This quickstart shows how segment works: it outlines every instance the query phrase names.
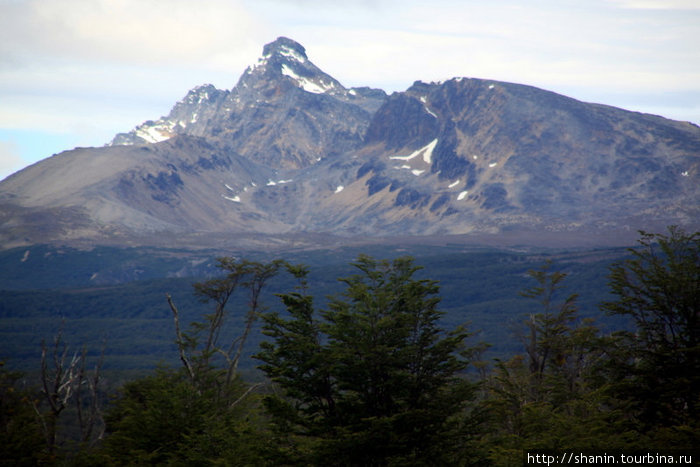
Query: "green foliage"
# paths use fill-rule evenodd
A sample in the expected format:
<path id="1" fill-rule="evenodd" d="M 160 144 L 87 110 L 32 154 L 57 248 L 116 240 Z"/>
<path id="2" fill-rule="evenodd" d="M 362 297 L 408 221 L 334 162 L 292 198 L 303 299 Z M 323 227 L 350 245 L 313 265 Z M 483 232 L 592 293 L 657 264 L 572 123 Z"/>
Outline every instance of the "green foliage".
<path id="1" fill-rule="evenodd" d="M 22 377 L 22 373 L 6 370 L 4 362 L 0 361 L 0 440 L 0 465 L 36 465 L 43 457 L 45 444 L 41 429 L 32 407 L 36 394 L 19 386 L 19 381 Z"/>
<path id="2" fill-rule="evenodd" d="M 247 465 L 262 463 L 260 444 L 266 438 L 257 427 L 256 397 L 249 397 L 255 387 L 242 382 L 237 371 L 243 348 L 261 307 L 261 292 L 267 281 L 276 274 L 280 262 L 266 264 L 220 257 L 218 264 L 225 275 L 194 284 L 195 292 L 205 303 L 213 303 L 214 311 L 204 315 L 202 320 L 192 322 L 186 332 L 180 331 L 180 313 L 171 297 L 167 297 L 174 319 L 176 340 L 182 367 L 181 371 L 161 370 L 156 375 L 126 384 L 107 417 L 107 428 L 111 433 L 105 445 L 105 452 L 113 458 L 127 458 L 136 464 L 149 463 L 157 464 L 170 463 L 195 465 L 236 462 Z M 241 334 L 230 342 L 225 344 L 224 330 L 232 316 L 238 314 L 245 324 Z M 245 308 L 231 309 L 232 296 L 242 290 L 247 293 L 248 302 Z"/>
<path id="3" fill-rule="evenodd" d="M 700 395 L 698 357 L 698 312 L 700 305 L 700 233 L 689 235 L 672 226 L 668 235 L 641 233 L 640 248 L 631 250 L 631 257 L 610 267 L 610 288 L 616 299 L 603 303 L 602 307 L 610 313 L 631 318 L 634 328 L 603 337 L 592 323 L 577 318 L 575 294 L 555 301 L 566 274 L 551 270 L 551 264 L 530 274 L 538 283 L 522 294 L 539 302 L 541 312 L 528 316 L 521 338 L 525 355 L 498 362 L 490 378 L 488 395 L 485 402 L 492 420 L 484 443 L 495 466 L 519 464 L 523 450 L 544 449 L 566 450 L 619 449 L 686 449 L 697 446 L 700 436 L 700 425 L 697 410 Z"/>
<path id="4" fill-rule="evenodd" d="M 676 227 L 670 227 L 667 235 L 641 232 L 640 247 L 630 250 L 633 257 L 611 268 L 610 284 L 615 300 L 604 303 L 603 307 L 608 313 L 630 317 L 634 325 L 634 331 L 618 333 L 610 364 L 611 372 L 610 376 L 616 383 L 612 388 L 617 397 L 627 402 L 626 410 L 638 418 L 643 430 L 667 430 L 663 437 L 668 438 L 668 428 L 687 432 L 689 427 L 694 428 L 696 442 L 700 437 L 698 426 L 700 403 L 700 232 L 689 234 Z"/>
<path id="5" fill-rule="evenodd" d="M 307 270 L 297 267 L 290 270 L 301 281 L 297 291 L 280 296 L 289 313 L 288 319 L 272 312 L 264 315 L 264 333 L 273 340 L 261 344 L 261 351 L 257 356 L 263 363 L 260 367 L 283 391 L 284 395 L 270 395 L 265 404 L 281 432 L 292 433 L 285 444 L 289 449 L 279 453 L 292 461 L 331 465 L 379 465 L 454 462 L 454 445 L 457 438 L 464 443 L 466 433 L 461 432 L 457 418 L 466 417 L 469 403 L 474 397 L 474 385 L 461 376 L 469 364 L 472 350 L 464 344 L 470 334 L 462 325 L 446 333 L 439 325 L 438 286 L 434 281 L 412 278 L 418 269 L 410 258 L 397 258 L 393 262 L 376 260 L 361 255 L 354 264 L 359 273 L 340 281 L 346 286 L 343 294 L 331 298 L 328 309 L 316 314 L 305 281 Z"/>
<path id="6" fill-rule="evenodd" d="M 53 456 L 35 454 L 47 445 L 42 430 L 41 389 L 22 389 L 19 374 L 0 368 L 0 461 L 13 465 L 68 462 L 74 465 L 166 464 L 191 465 L 520 465 L 524 450 L 626 450 L 654 448 L 692 448 L 700 442 L 698 311 L 700 307 L 700 233 L 688 234 L 673 226 L 667 235 L 641 233 L 640 246 L 610 268 L 609 293 L 602 282 L 603 272 L 619 250 L 522 255 L 486 250 L 459 252 L 446 248 L 416 247 L 439 286 L 406 256 L 382 261 L 362 254 L 348 267 L 339 265 L 352 250 L 341 248 L 333 259 L 310 252 L 300 252 L 314 267 L 219 258 L 218 265 L 224 275 L 195 283 L 195 297 L 186 297 L 183 280 L 144 281 L 96 290 L 0 292 L 0 354 L 14 354 L 6 336 L 21 336 L 36 354 L 46 318 L 69 314 L 68 330 L 94 334 L 95 322 L 108 323 L 111 331 L 135 335 L 129 340 L 108 342 L 105 365 L 125 354 L 142 355 L 183 363 L 179 370 L 166 367 L 123 384 L 106 413 L 107 432 L 100 449 L 87 449 L 80 437 L 84 424 L 57 424 L 62 440 L 75 439 L 75 444 L 64 443 Z M 472 334 L 461 324 L 468 317 L 486 329 L 483 335 L 499 346 L 492 370 L 476 358 L 484 347 L 466 345 Z M 261 339 L 256 321 L 262 315 L 264 337 L 256 358 L 273 384 L 245 382 L 238 365 L 245 367 L 246 347 L 257 347 Z M 605 333 L 592 323 L 592 302 L 602 299 L 607 321 L 629 319 L 629 331 Z M 55 345 L 54 362 L 66 362 L 53 380 L 61 383 L 61 374 L 81 374 L 63 347 Z M 264 305 L 272 296 L 264 288 L 289 291 L 277 295 L 284 311 L 266 311 Z M 14 332 L 23 308 L 32 319 L 20 333 Z M 525 317 L 514 337 L 507 335 L 515 316 Z M 25 256 L 16 251 L 0 255 L 0 260 L 20 261 Z M 60 409 L 64 421 L 79 414 L 78 407 Z M 174 292 L 169 301 L 173 315 L 169 317 L 162 297 L 168 289 Z M 34 248 L 23 265 L 39 267 Z M 158 347 L 158 341 L 172 341 L 172 317 L 175 321 L 175 344 Z M 122 320 L 113 316 L 120 305 L 129 309 Z M 276 275 L 283 266 L 291 275 Z M 92 265 L 78 274 L 84 279 Z M 180 329 L 179 320 L 192 323 Z M 81 410 L 90 408 L 85 398 Z"/>
<path id="7" fill-rule="evenodd" d="M 529 271 L 529 275 L 538 283 L 522 292 L 522 296 L 538 301 L 542 311 L 530 315 L 525 323 L 526 333 L 520 337 L 527 355 L 530 375 L 530 396 L 533 402 L 548 401 L 556 403 L 568 400 L 577 395 L 581 389 L 585 371 L 589 369 L 599 356 L 600 350 L 597 338 L 598 330 L 592 324 L 591 320 L 578 321 L 577 295 L 573 294 L 563 297 L 558 304 L 555 300 L 563 289 L 563 281 L 568 275 L 559 271 L 552 271 L 552 262 L 547 262 L 541 269 Z"/>
<path id="8" fill-rule="evenodd" d="M 204 391 L 193 385 L 187 374 L 183 371 L 161 369 L 154 375 L 125 384 L 106 418 L 108 430 L 104 451 L 110 458 L 128 460 L 132 465 L 172 463 L 194 465 L 203 465 L 235 459 L 242 464 L 253 465 L 261 463 L 258 451 L 264 437 L 255 426 L 256 401 L 250 399 L 236 403 L 247 392 L 247 386 L 238 379 L 230 383 L 227 400 L 221 398 L 214 387 L 208 388 Z"/>
<path id="9" fill-rule="evenodd" d="M 508 361 L 498 361 L 489 382 L 489 394 L 485 403 L 491 415 L 491 429 L 486 439 L 495 465 L 510 465 L 518 463 L 524 450 L 545 449 L 583 449 L 612 448 L 610 440 L 600 434 L 611 434 L 610 427 L 599 408 L 602 398 L 590 384 L 590 376 L 603 356 L 602 341 L 590 320 L 578 320 L 575 294 L 559 297 L 563 290 L 563 282 L 567 275 L 559 271 L 552 271 L 552 262 L 547 262 L 541 269 L 530 271 L 529 275 L 538 283 L 526 289 L 521 295 L 538 302 L 541 312 L 530 314 L 524 325 L 524 331 L 519 334 L 526 356 L 517 355 Z"/>

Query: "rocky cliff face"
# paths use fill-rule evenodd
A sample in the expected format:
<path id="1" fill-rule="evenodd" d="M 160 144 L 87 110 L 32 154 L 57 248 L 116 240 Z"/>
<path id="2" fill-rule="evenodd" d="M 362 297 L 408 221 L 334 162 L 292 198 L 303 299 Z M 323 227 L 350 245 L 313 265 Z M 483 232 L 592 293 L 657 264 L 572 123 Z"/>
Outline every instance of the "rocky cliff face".
<path id="1" fill-rule="evenodd" d="M 217 89 L 211 84 L 196 87 L 188 92 L 186 96 L 174 106 L 169 114 L 155 121 L 149 120 L 139 125 L 130 132 L 117 134 L 109 145 L 129 145 L 162 142 L 179 134 L 202 135 L 206 126 L 206 122 L 217 118 L 218 109 L 228 96 L 230 92 Z"/>
<path id="2" fill-rule="evenodd" d="M 700 130 L 694 125 L 582 102 L 527 86 L 473 79 L 455 79 L 441 84 L 417 83 L 405 92 L 391 97 L 375 115 L 366 135 L 367 149 L 372 148 L 357 172 L 357 179 L 364 182 L 369 203 L 384 196 L 381 212 L 372 212 L 376 222 L 385 217 L 382 228 L 395 232 L 396 218 L 390 207 L 411 210 L 403 218 L 420 220 L 401 227 L 413 233 L 426 232 L 460 233 L 483 229 L 495 231 L 510 227 L 524 226 L 554 229 L 575 229 L 609 225 L 624 226 L 633 218 L 686 223 L 697 217 L 700 195 L 696 181 L 700 151 Z"/>
<path id="3" fill-rule="evenodd" d="M 457 78 L 441 83 L 415 83 L 408 90 L 388 96 L 382 91 L 368 88 L 347 89 L 308 60 L 304 47 L 289 39 L 281 38 L 265 46 L 257 65 L 248 68 L 230 92 L 207 85 L 192 89 L 165 117 L 139 125 L 131 132 L 117 135 L 109 147 L 69 150 L 17 173 L 0 183 L 0 243 L 4 246 L 51 241 L 142 242 L 166 238 L 175 241 L 188 235 L 205 245 L 213 235 L 331 233 L 346 236 L 438 235 L 569 232 L 576 236 L 616 234 L 671 224 L 698 227 L 700 216 L 700 129 L 695 125 L 576 100 L 528 86 L 478 79 Z"/>
<path id="4" fill-rule="evenodd" d="M 367 88 L 346 89 L 336 80 L 319 69 L 307 58 L 305 50 L 301 45 L 287 38 L 280 38 L 264 47 L 263 54 L 256 65 L 248 68 L 231 91 L 221 91 L 209 85 L 196 88 L 174 107 L 170 114 L 154 122 L 146 122 L 130 132 L 116 137 L 111 144 L 129 144 L 161 141 L 178 134 L 201 136 L 224 146 L 252 160 L 277 169 L 297 169 L 310 166 L 322 158 L 341 154 L 358 147 L 361 143 L 372 113 L 381 105 L 385 97 L 384 91 Z"/>

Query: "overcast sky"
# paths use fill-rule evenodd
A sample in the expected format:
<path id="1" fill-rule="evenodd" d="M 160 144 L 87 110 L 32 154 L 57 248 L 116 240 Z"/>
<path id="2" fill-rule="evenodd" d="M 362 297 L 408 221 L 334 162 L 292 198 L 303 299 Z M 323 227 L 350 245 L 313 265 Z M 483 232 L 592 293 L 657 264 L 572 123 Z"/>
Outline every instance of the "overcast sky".
<path id="1" fill-rule="evenodd" d="M 700 123 L 700 0 L 691 0 L 405 0 L 135 0 L 0 0 L 0 179 L 33 162 L 77 146 L 102 146 L 118 132 L 128 131 L 141 122 L 165 115 L 192 87 L 209 82 L 222 89 L 231 89 L 247 66 L 255 63 L 265 44 L 282 35 L 303 44 L 311 61 L 346 86 L 376 86 L 389 92 L 404 90 L 417 80 L 432 81 L 464 76 L 529 84 L 580 99 Z"/>

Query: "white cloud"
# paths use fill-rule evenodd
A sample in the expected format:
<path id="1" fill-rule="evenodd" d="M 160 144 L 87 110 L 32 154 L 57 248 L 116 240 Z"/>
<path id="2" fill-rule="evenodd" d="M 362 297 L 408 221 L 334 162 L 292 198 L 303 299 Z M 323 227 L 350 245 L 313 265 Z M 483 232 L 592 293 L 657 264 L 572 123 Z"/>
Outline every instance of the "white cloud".
<path id="1" fill-rule="evenodd" d="M 71 66 L 66 64 L 47 69 L 34 67 L 23 70 L 0 72 L 0 128 L 24 129 L 35 128 L 47 131 L 67 132 L 75 130 L 76 125 L 83 126 L 83 122 L 88 122 L 95 127 L 127 130 L 144 120 L 166 114 L 177 100 L 183 97 L 194 84 L 200 84 L 202 76 L 174 70 L 141 70 L 135 67 L 117 67 L 111 66 L 91 67 L 86 64 Z M 211 77 L 227 77 L 229 75 L 213 73 Z"/>
<path id="2" fill-rule="evenodd" d="M 167 0 L 23 0 L 0 3 L 0 102 L 0 128 L 22 129 L 35 128 L 45 131 L 70 132 L 90 126 L 99 133 L 112 134 L 128 130 L 140 122 L 162 115 L 193 86 L 210 82 L 222 88 L 232 88 L 244 68 L 255 61 L 270 33 L 239 1 L 221 0 Z"/>
<path id="3" fill-rule="evenodd" d="M 107 62 L 138 63 L 151 67 L 166 64 L 182 65 L 186 63 L 210 67 L 227 66 L 258 52 L 262 25 L 238 1 L 224 0 L 202 0 L 195 2 L 188 0 L 28 0 L 0 5 L 5 12 L 0 21 L 0 37 L 5 45 L 0 49 L 5 57 L 12 57 L 21 64 L 27 57 L 57 60 L 87 60 L 94 64 Z"/>
<path id="4" fill-rule="evenodd" d="M 358 85 L 368 84 L 400 91 L 417 79 L 429 81 L 457 76 L 481 77 L 536 85 L 556 90 L 584 85 L 589 87 L 653 92 L 658 89 L 697 89 L 700 70 L 700 33 L 697 27 L 700 16 L 681 11 L 660 15 L 654 11 L 624 9 L 615 4 L 601 0 L 582 3 L 562 1 L 538 1 L 526 4 L 513 1 L 485 2 L 444 0 L 439 2 L 406 1 L 392 9 L 384 2 L 374 9 L 348 8 L 341 19 L 333 19 L 340 11 L 315 16 L 306 10 L 288 8 L 285 18 L 271 17 L 271 21 L 284 22 L 289 35 L 305 43 L 311 59 L 345 84 Z M 277 2 L 261 0 L 263 5 Z"/>
<path id="5" fill-rule="evenodd" d="M 700 4 L 695 0 L 608 0 L 612 3 L 624 8 L 633 9 L 667 10 L 700 10 Z"/>

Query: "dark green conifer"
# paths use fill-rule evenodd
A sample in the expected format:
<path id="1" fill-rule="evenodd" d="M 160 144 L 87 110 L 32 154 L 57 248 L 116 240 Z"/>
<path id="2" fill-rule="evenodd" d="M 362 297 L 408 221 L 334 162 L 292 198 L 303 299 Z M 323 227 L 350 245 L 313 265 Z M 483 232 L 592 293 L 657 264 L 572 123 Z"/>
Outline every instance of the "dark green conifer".
<path id="1" fill-rule="evenodd" d="M 288 318 L 274 313 L 264 315 L 264 333 L 271 338 L 257 356 L 263 363 L 260 367 L 281 389 L 282 393 L 267 397 L 267 405 L 277 424 L 297 440 L 296 446 L 306 447 L 285 452 L 296 462 L 308 462 L 319 465 L 403 465 L 459 463 L 455 457 L 458 451 L 468 445 L 470 433 L 464 431 L 470 402 L 474 396 L 474 386 L 462 375 L 470 363 L 471 351 L 465 344 L 470 334 L 462 325 L 449 333 L 440 327 L 438 286 L 437 282 L 413 277 L 419 269 L 410 258 L 399 258 L 389 263 L 361 255 L 354 264 L 359 273 L 340 280 L 347 286 L 342 294 L 331 299 L 327 309 L 316 314 L 304 283 L 296 292 L 280 295 L 288 310 Z M 303 280 L 306 271 L 296 268 L 297 275 Z"/>

